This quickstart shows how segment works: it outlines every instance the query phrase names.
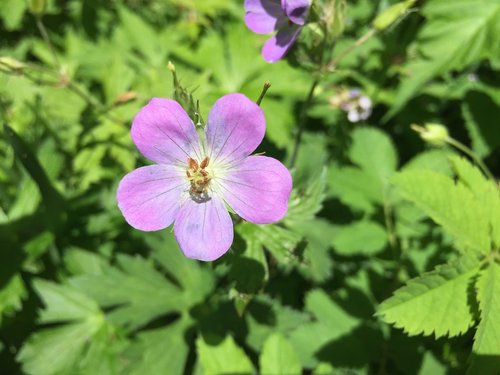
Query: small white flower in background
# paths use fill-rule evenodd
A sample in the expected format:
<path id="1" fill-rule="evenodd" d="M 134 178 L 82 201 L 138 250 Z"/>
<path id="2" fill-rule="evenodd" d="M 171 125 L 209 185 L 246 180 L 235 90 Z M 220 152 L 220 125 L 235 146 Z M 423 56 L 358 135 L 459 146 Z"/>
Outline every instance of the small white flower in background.
<path id="1" fill-rule="evenodd" d="M 332 106 L 341 108 L 343 111 L 347 112 L 347 117 L 349 121 L 353 123 L 368 119 L 371 114 L 373 105 L 370 98 L 362 94 L 360 89 L 354 88 L 356 89 L 342 89 L 338 95 L 330 97 L 329 101 Z"/>

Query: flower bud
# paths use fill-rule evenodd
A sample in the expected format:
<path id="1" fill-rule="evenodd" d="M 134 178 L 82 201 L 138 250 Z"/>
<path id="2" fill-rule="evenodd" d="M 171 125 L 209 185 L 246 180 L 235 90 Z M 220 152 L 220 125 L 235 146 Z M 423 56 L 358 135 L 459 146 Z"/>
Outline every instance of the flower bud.
<path id="1" fill-rule="evenodd" d="M 405 15 L 408 9 L 414 4 L 416 0 L 408 0 L 395 4 L 389 7 L 383 11 L 377 16 L 373 22 L 373 25 L 375 29 L 380 31 L 384 30 L 390 26 L 401 17 Z"/>
<path id="2" fill-rule="evenodd" d="M 322 12 L 320 15 L 320 19 L 324 22 L 327 34 L 330 40 L 332 40 L 342 34 L 344 29 L 345 23 L 346 10 L 347 6 L 346 4 L 346 0 L 327 0 L 322 7 Z"/>
<path id="3" fill-rule="evenodd" d="M 449 134 L 447 128 L 442 125 L 433 123 L 429 123 L 424 125 L 424 127 L 419 126 L 415 124 L 411 124 L 411 128 L 418 133 L 422 139 L 430 144 L 437 146 L 441 146 L 445 144 L 449 138 Z"/>
<path id="4" fill-rule="evenodd" d="M 0 67 L 3 67 L 13 72 L 22 72 L 22 71 L 26 66 L 25 64 L 11 57 L 7 56 L 2 56 L 4 57 L 0 57 Z"/>
<path id="5" fill-rule="evenodd" d="M 46 3 L 45 0 L 28 0 L 28 4 L 30 12 L 33 14 L 39 16 L 44 14 L 45 8 Z"/>

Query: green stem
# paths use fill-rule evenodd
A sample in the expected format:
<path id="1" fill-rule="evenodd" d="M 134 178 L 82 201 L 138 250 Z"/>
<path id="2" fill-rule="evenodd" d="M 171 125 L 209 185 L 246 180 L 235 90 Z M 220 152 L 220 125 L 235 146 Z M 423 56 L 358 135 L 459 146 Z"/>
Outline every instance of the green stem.
<path id="1" fill-rule="evenodd" d="M 48 47 L 52 56 L 54 60 L 55 65 L 58 67 L 59 72 L 63 71 L 62 70 L 62 66 L 55 51 L 51 42 L 47 31 L 42 21 L 41 17 L 37 15 L 36 17 L 35 15 L 36 24 L 44 41 Z"/>
<path id="2" fill-rule="evenodd" d="M 256 102 L 256 103 L 259 107 L 268 90 L 271 86 L 271 83 L 268 81 L 267 80 L 264 84 L 264 85 L 259 97 Z"/>
<path id="3" fill-rule="evenodd" d="M 496 181 L 495 177 L 493 175 L 486 165 L 483 162 L 472 150 L 465 145 L 451 137 L 446 138 L 446 142 L 457 149 L 461 151 L 473 159 L 481 169 L 486 176 L 494 182 Z"/>
<path id="4" fill-rule="evenodd" d="M 305 123 L 307 110 L 314 96 L 314 92 L 319 82 L 319 78 L 315 78 L 310 88 L 306 99 L 301 109 L 299 117 L 298 126 L 298 130 L 295 139 L 292 155 L 290 162 L 290 168 L 293 168 L 297 159 L 300 145 L 302 139 L 302 135 L 305 127 Z"/>
<path id="5" fill-rule="evenodd" d="M 350 46 L 339 54 L 335 59 L 328 64 L 327 63 L 326 70 L 329 71 L 335 69 L 338 64 L 344 57 L 350 53 L 355 49 L 363 44 L 378 32 L 374 29 L 370 29 L 369 31 L 358 39 Z"/>

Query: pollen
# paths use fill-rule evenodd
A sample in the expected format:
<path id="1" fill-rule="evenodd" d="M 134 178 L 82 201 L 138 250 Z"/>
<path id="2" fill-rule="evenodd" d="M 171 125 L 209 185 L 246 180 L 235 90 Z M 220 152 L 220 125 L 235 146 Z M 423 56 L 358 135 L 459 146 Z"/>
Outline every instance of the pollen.
<path id="1" fill-rule="evenodd" d="M 211 178 L 210 173 L 206 169 L 209 164 L 209 157 L 205 157 L 199 164 L 194 158 L 188 158 L 188 168 L 186 171 L 186 176 L 190 183 L 190 192 L 196 194 L 200 195 L 207 192 L 208 188 Z"/>

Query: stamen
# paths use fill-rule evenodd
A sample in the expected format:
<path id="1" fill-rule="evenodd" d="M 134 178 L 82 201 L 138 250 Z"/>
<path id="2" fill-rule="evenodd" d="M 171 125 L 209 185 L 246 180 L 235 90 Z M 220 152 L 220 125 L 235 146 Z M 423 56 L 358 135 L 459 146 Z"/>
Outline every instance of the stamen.
<path id="1" fill-rule="evenodd" d="M 207 167 L 209 163 L 209 158 L 208 156 L 204 158 L 200 165 L 200 168 L 203 169 Z"/>

